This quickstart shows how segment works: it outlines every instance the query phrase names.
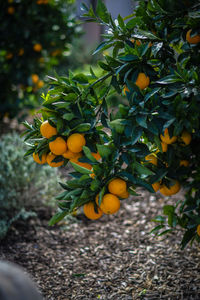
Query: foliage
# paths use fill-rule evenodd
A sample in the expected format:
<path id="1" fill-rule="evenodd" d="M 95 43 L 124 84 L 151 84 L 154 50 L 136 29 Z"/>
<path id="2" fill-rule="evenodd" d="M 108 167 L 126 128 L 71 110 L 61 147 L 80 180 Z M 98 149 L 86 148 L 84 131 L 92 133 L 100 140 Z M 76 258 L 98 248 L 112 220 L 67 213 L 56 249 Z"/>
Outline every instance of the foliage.
<path id="1" fill-rule="evenodd" d="M 35 208 L 33 206 L 52 205 L 54 196 L 59 192 L 59 188 L 55 178 L 58 177 L 57 172 L 48 166 L 40 167 L 34 163 L 31 157 L 24 158 L 24 152 L 27 148 L 17 133 L 3 135 L 1 138 L 0 145 L 1 156 L 0 161 L 0 234 L 0 238 L 4 237 L 11 223 L 21 217 L 26 218 L 32 213 L 26 211 L 26 209 Z"/>
<path id="2" fill-rule="evenodd" d="M 43 107 L 40 111 L 44 120 L 48 119 L 57 129 L 59 135 L 66 139 L 73 133 L 77 132 L 84 133 L 87 145 L 83 147 L 84 157 L 78 160 L 92 165 L 93 169 L 89 170 L 72 162 L 75 172 L 71 173 L 72 179 L 61 185 L 65 191 L 57 197 L 60 210 L 51 220 L 49 224 L 54 224 L 79 207 L 91 201 L 95 202 L 95 196 L 99 193 L 99 205 L 106 191 L 111 178 L 120 178 L 126 181 L 129 193 L 134 195 L 136 187 L 141 186 L 154 193 L 152 184 L 158 182 L 161 187 L 167 187 L 171 194 L 175 193 L 174 184 L 183 186 L 185 193 L 185 201 L 177 201 L 172 205 L 165 205 L 163 209 L 163 215 L 153 219 L 160 224 L 152 231 L 160 235 L 173 231 L 177 225 L 182 227 L 185 232 L 182 242 L 182 249 L 189 241 L 200 240 L 196 232 L 197 226 L 200 222 L 200 197 L 199 185 L 200 181 L 199 154 L 200 137 L 199 124 L 200 111 L 199 107 L 200 97 L 199 44 L 189 44 L 186 39 L 186 34 L 191 28 L 193 36 L 199 34 L 200 8 L 198 1 L 191 1 L 153 0 L 149 1 L 141 0 L 135 12 L 130 16 L 124 19 L 119 15 L 117 20 L 113 21 L 103 2 L 99 0 L 95 11 L 83 4 L 84 15 L 89 21 L 98 23 L 108 28 L 103 41 L 97 48 L 94 53 L 111 48 L 111 55 L 105 55 L 103 60 L 98 63 L 104 72 L 103 76 L 97 77 L 91 68 L 88 76 L 82 73 L 74 75 L 71 71 L 68 77 L 62 77 L 50 78 L 50 89 L 44 97 Z M 49 151 L 49 140 L 42 138 L 39 130 L 42 120 L 36 119 L 34 125 L 24 124 L 27 128 L 25 135 L 31 146 L 27 155 L 35 151 L 42 154 Z M 128 102 L 119 105 L 118 110 L 112 111 L 108 109 L 107 98 L 114 93 L 122 94 L 123 88 Z M 139 73 L 144 73 L 150 78 L 150 85 L 144 89 L 139 88 L 136 81 Z M 167 145 L 167 151 L 163 150 L 160 137 L 166 133 L 166 128 L 170 137 L 174 136 L 173 143 Z M 102 159 L 98 162 L 90 153 L 98 151 Z M 152 163 L 146 157 L 151 154 L 158 158 Z M 189 166 L 180 165 L 181 160 L 189 161 Z M 183 136 L 186 132 L 189 138 L 185 143 Z"/>
<path id="3" fill-rule="evenodd" d="M 68 61 L 65 54 L 69 52 L 69 46 L 74 38 L 80 35 L 80 28 L 77 23 L 73 14 L 73 9 L 72 1 L 63 1 L 17 0 L 10 0 L 6 1 L 1 1 L 1 9 L 0 13 L 1 21 L 0 34 L 1 38 L 0 43 L 0 66 L 1 70 L 0 81 L 1 89 L 0 96 L 1 100 L 0 119 L 6 113 L 11 117 L 15 116 L 24 107 L 29 108 L 38 105 L 38 90 L 44 86 L 43 78 L 45 74 L 58 65 L 67 65 Z M 35 79 L 31 78 L 33 74 L 36 75 Z"/>

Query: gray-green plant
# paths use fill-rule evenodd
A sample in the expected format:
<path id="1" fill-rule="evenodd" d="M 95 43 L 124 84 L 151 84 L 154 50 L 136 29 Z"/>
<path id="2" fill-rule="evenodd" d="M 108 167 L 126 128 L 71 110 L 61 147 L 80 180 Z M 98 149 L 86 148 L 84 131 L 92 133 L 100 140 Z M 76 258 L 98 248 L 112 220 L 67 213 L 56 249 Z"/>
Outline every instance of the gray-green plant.
<path id="1" fill-rule="evenodd" d="M 17 133 L 10 133 L 2 136 L 0 142 L 0 221 L 0 239 L 5 236 L 11 224 L 19 218 L 26 218 L 33 214 L 36 207 L 46 205 L 53 205 L 55 196 L 59 190 L 58 180 L 55 180 L 56 176 L 59 180 L 59 175 L 57 170 L 47 165 L 41 166 L 37 165 L 30 156 L 25 158 L 24 155 L 27 147 Z"/>

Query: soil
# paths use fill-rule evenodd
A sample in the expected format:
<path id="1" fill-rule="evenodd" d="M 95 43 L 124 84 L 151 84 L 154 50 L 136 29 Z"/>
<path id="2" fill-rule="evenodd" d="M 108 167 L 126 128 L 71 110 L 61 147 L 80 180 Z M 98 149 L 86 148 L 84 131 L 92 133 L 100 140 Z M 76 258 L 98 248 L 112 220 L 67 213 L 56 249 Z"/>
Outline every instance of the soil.
<path id="1" fill-rule="evenodd" d="M 174 235 L 156 238 L 148 232 L 156 225 L 151 222 L 152 217 L 160 213 L 166 200 L 158 194 L 154 195 L 140 190 L 140 196 L 130 198 L 122 203 L 120 211 L 116 214 L 111 216 L 104 216 L 96 221 L 89 221 L 81 214 L 76 218 L 70 218 L 58 226 L 48 227 L 48 221 L 53 211 L 42 208 L 38 210 L 38 217 L 16 223 L 11 229 L 7 238 L 0 242 L 0 258 L 19 264 L 32 276 L 45 299 L 58 300 L 83 300 L 98 299 L 103 300 L 166 299 L 200 299 L 200 255 L 199 246 L 195 244 L 180 251 L 181 231 Z"/>

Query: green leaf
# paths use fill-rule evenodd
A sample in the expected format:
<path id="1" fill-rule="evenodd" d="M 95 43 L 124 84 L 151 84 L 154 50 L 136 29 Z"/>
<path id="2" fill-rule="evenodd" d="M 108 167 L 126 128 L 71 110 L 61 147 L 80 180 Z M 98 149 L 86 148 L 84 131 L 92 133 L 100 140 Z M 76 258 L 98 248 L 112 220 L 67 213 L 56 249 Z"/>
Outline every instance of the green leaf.
<path id="1" fill-rule="evenodd" d="M 61 211 L 63 212 L 59 212 L 54 215 L 50 220 L 48 224 L 50 226 L 51 226 L 57 223 L 63 219 L 68 213 L 68 211 Z"/>
<path id="2" fill-rule="evenodd" d="M 82 73 L 80 73 L 76 75 L 72 78 L 73 81 L 78 83 L 81 84 L 88 84 L 88 80 L 87 76 Z"/>
<path id="3" fill-rule="evenodd" d="M 179 77 L 178 77 L 175 75 L 169 75 L 157 81 L 156 82 L 156 83 L 163 84 L 167 84 L 179 82 L 184 81 Z"/>
<path id="4" fill-rule="evenodd" d="M 145 31 L 141 29 L 137 29 L 137 33 L 132 36 L 140 39 L 146 39 L 155 40 L 159 40 L 159 38 L 155 36 L 152 32 Z"/>
<path id="5" fill-rule="evenodd" d="M 83 146 L 83 149 L 84 153 L 88 159 L 92 161 L 93 162 L 98 162 L 96 160 L 92 155 L 90 150 L 87 146 Z"/>
<path id="6" fill-rule="evenodd" d="M 102 158 L 105 158 L 103 157 L 107 158 L 111 155 L 113 151 L 112 152 L 111 146 L 107 145 L 103 145 L 97 144 L 97 148 L 99 153 Z"/>
<path id="7" fill-rule="evenodd" d="M 89 130 L 90 130 L 91 126 L 91 124 L 89 123 L 83 123 L 78 125 L 71 130 L 75 131 L 80 132 L 85 132 Z"/>
<path id="8" fill-rule="evenodd" d="M 92 170 L 91 172 L 90 170 L 78 165 L 78 164 L 75 163 L 71 161 L 70 162 L 75 170 L 78 172 L 82 173 L 83 174 L 89 174 L 87 175 L 92 174 Z"/>
<path id="9" fill-rule="evenodd" d="M 150 175 L 154 174 L 152 171 L 143 165 L 139 163 L 136 161 L 135 163 L 134 161 L 134 166 L 137 171 L 140 175 Z"/>
<path id="10" fill-rule="evenodd" d="M 161 229 L 165 227 L 164 225 L 159 225 L 155 227 L 150 231 L 150 235 L 152 233 L 156 233 Z"/>
<path id="11" fill-rule="evenodd" d="M 96 49 L 93 53 L 93 55 L 94 55 L 101 51 L 105 50 L 109 48 L 113 45 L 113 42 L 104 41 L 98 45 Z"/>
<path id="12" fill-rule="evenodd" d="M 98 0 L 97 5 L 96 12 L 98 16 L 99 17 L 106 23 L 108 24 L 109 22 L 109 14 L 105 5 L 102 0 Z"/>
<path id="13" fill-rule="evenodd" d="M 111 128 L 116 130 L 116 132 L 120 134 L 124 132 L 125 125 L 127 122 L 127 120 L 125 119 L 115 119 L 117 120 L 110 121 L 109 124 Z"/>
<path id="14" fill-rule="evenodd" d="M 63 115 L 62 118 L 68 121 L 70 121 L 76 116 L 72 113 L 67 113 Z"/>
<path id="15" fill-rule="evenodd" d="M 144 100 L 146 102 L 153 96 L 157 93 L 158 93 L 158 92 L 161 88 L 162 87 L 159 87 L 155 88 L 150 92 L 145 95 Z"/>
<path id="16" fill-rule="evenodd" d="M 192 240 L 195 235 L 195 233 L 194 229 L 190 229 L 192 230 L 187 230 L 184 234 L 183 238 L 181 242 L 181 249 L 183 250 L 188 243 Z"/>
<path id="17" fill-rule="evenodd" d="M 119 14 L 117 19 L 119 24 L 119 28 L 120 26 L 123 30 L 125 27 L 124 20 L 123 19 L 120 14 Z"/>

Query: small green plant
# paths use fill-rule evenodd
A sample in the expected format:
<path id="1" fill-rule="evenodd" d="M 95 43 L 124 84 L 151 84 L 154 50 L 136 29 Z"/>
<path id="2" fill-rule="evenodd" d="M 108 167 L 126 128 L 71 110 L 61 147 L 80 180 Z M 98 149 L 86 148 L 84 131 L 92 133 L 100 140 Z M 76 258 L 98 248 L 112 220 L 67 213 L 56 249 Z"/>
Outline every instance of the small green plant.
<path id="1" fill-rule="evenodd" d="M 0 229 L 0 239 L 5 236 L 11 224 L 16 220 L 21 217 L 25 218 L 29 216 L 27 212 L 30 208 L 34 210 L 34 206 L 52 205 L 54 196 L 59 190 L 58 185 L 55 180 L 58 175 L 56 169 L 52 170 L 48 165 L 41 168 L 36 164 L 33 161 L 31 157 L 24 158 L 24 152 L 27 148 L 23 143 L 20 137 L 17 133 L 3 135 L 0 142 L 0 150 L 1 154 L 0 159 Z"/>

